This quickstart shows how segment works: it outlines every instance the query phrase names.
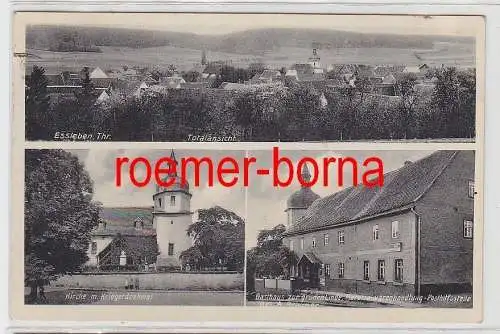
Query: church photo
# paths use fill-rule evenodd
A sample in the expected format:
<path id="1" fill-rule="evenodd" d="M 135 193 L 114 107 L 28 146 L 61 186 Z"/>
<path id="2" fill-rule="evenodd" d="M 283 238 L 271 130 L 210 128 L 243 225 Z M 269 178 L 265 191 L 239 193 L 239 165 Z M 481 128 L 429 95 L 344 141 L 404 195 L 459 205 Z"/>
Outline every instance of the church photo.
<path id="1" fill-rule="evenodd" d="M 226 188 L 216 184 L 210 186 L 202 170 L 197 181 L 191 167 L 182 177 L 180 167 L 165 174 L 164 183 L 156 182 L 154 175 L 148 184 L 138 187 L 130 181 L 128 168 L 123 167 L 123 182 L 117 186 L 116 157 L 140 157 L 152 162 L 166 157 L 178 165 L 182 158 L 204 156 L 217 161 L 224 153 L 219 151 L 168 150 L 127 150 L 92 149 L 88 150 L 25 150 L 25 245 L 25 304 L 88 304 L 203 305 L 242 306 L 244 301 L 244 269 L 245 197 L 243 187 Z M 136 163 L 132 178 L 144 180 L 150 168 Z M 232 151 L 232 156 L 237 159 L 244 156 L 244 151 Z"/>
<path id="2" fill-rule="evenodd" d="M 247 237 L 247 305 L 294 305 L 301 303 L 338 307 L 405 307 L 472 308 L 473 288 L 473 245 L 475 225 L 482 223 L 474 220 L 475 200 L 480 189 L 476 187 L 475 150 L 441 151 L 392 150 L 388 151 L 291 151 L 282 153 L 294 161 L 307 156 L 318 162 L 325 157 L 351 157 L 359 162 L 369 156 L 379 157 L 384 164 L 383 185 L 372 187 L 363 185 L 323 186 L 321 182 L 308 186 L 317 171 L 310 162 L 297 171 L 305 182 L 282 188 L 272 188 L 270 183 L 254 183 L 249 187 Z M 355 169 L 344 168 L 344 180 L 351 180 Z M 260 151 L 252 154 L 265 162 L 266 152 Z M 318 179 L 321 180 L 326 172 L 320 170 Z"/>

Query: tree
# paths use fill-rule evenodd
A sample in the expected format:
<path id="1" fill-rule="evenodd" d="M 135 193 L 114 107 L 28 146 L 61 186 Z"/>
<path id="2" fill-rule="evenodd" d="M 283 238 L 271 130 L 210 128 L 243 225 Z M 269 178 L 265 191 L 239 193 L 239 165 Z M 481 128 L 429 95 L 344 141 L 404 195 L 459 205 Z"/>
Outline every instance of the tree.
<path id="1" fill-rule="evenodd" d="M 370 86 L 369 81 L 366 77 L 355 76 L 354 81 L 354 86 L 349 85 L 341 89 L 341 94 L 342 98 L 340 100 L 338 114 L 338 124 L 340 128 L 340 140 L 351 139 L 357 139 L 359 135 L 357 127 L 358 113 L 362 105 L 365 101 L 366 93 Z"/>
<path id="2" fill-rule="evenodd" d="M 177 71 L 177 67 L 175 65 L 171 64 L 169 64 L 166 69 L 165 73 L 167 77 L 173 76 L 176 72 Z"/>
<path id="3" fill-rule="evenodd" d="M 284 131 L 283 135 L 284 139 L 293 141 L 298 140 L 311 140 L 312 135 L 317 131 L 313 127 L 313 125 L 315 116 L 321 108 L 320 101 L 320 96 L 317 90 L 312 87 L 299 85 L 291 88 L 284 102 L 284 109 L 280 116 L 280 125 Z"/>
<path id="4" fill-rule="evenodd" d="M 234 213 L 218 206 L 207 209 L 199 210 L 199 216 L 197 221 L 188 227 L 187 233 L 193 238 L 194 242 L 193 246 L 181 253 L 181 260 L 185 263 L 196 269 L 201 270 L 206 268 L 225 267 L 229 270 L 243 271 L 244 263 L 244 223 L 243 219 Z"/>
<path id="5" fill-rule="evenodd" d="M 261 74 L 266 68 L 265 64 L 260 62 L 258 63 L 253 63 L 249 64 L 248 69 L 248 75 L 250 78 L 256 75 L 257 74 Z"/>
<path id="6" fill-rule="evenodd" d="M 90 78 L 90 74 L 89 67 L 84 67 L 82 73 L 83 76 L 82 81 L 82 92 L 81 97 L 85 98 L 93 95 L 94 88 L 92 82 Z"/>
<path id="7" fill-rule="evenodd" d="M 41 67 L 35 65 L 26 83 L 25 96 L 25 114 L 26 119 L 25 124 L 26 138 L 29 140 L 35 140 L 48 139 L 48 115 L 50 104 L 49 105 L 50 98 L 47 89 L 48 81 L 45 75 L 45 70 Z"/>
<path id="8" fill-rule="evenodd" d="M 35 302 L 38 296 L 38 288 L 62 275 L 71 273 L 80 269 L 82 265 L 88 260 L 87 255 L 90 239 L 90 231 L 98 224 L 99 206 L 96 202 L 92 201 L 93 187 L 92 181 L 82 165 L 75 156 L 62 150 L 27 150 L 25 157 L 25 220 L 24 230 L 25 262 L 25 284 L 31 288 L 30 301 Z"/>
<path id="9" fill-rule="evenodd" d="M 410 132 L 412 128 L 413 116 L 415 108 L 417 101 L 417 96 L 415 88 L 415 85 L 417 81 L 417 76 L 413 73 L 403 73 L 398 79 L 396 83 L 395 88 L 397 93 L 401 98 L 398 108 L 400 114 L 401 124 L 401 128 L 403 132 L 403 138 L 406 139 L 410 136 Z"/>
<path id="10" fill-rule="evenodd" d="M 262 111 L 256 96 L 255 92 L 249 92 L 237 97 L 236 97 L 233 110 L 235 123 L 243 128 L 243 140 L 249 139 L 251 142 L 253 134 L 253 128 L 258 127 L 261 120 L 261 115 Z"/>
<path id="11" fill-rule="evenodd" d="M 475 123 L 475 97 L 476 93 L 475 88 L 475 75 L 474 71 L 460 71 L 453 67 L 447 67 L 434 70 L 429 74 L 436 78 L 435 88 L 432 97 L 432 105 L 441 116 L 440 125 L 441 125 L 439 134 L 443 137 L 447 138 L 468 137 L 472 137 L 476 134 L 474 133 Z"/>
<path id="12" fill-rule="evenodd" d="M 182 74 L 183 79 L 187 82 L 196 82 L 200 79 L 201 75 L 202 74 L 198 72 L 193 70 L 191 70 Z"/>
<path id="13" fill-rule="evenodd" d="M 270 229 L 265 229 L 260 231 L 257 238 L 257 246 L 247 251 L 247 273 L 250 272 L 252 277 L 273 277 L 288 276 L 289 274 L 290 266 L 296 258 L 295 254 L 283 245 L 283 235 L 287 228 L 282 223 Z"/>

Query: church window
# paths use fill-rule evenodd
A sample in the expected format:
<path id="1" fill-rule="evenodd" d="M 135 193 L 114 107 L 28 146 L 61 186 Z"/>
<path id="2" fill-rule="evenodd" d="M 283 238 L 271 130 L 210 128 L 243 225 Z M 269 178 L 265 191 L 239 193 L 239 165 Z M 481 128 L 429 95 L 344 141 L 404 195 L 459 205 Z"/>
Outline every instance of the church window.
<path id="1" fill-rule="evenodd" d="M 302 251 L 304 248 L 304 238 L 301 238 L 300 243 L 300 247 Z"/>
<path id="2" fill-rule="evenodd" d="M 160 197 L 158 200 L 158 207 L 161 208 L 162 206 L 162 200 Z"/>
<path id="3" fill-rule="evenodd" d="M 326 247 L 329 243 L 329 236 L 330 235 L 326 234 L 324 236 L 324 244 Z"/>
<path id="4" fill-rule="evenodd" d="M 174 245 L 173 243 L 169 243 L 168 246 L 168 254 L 169 256 L 173 256 L 174 254 Z"/>
<path id="5" fill-rule="evenodd" d="M 171 222 L 172 225 L 174 223 L 172 219 Z"/>
<path id="6" fill-rule="evenodd" d="M 312 247 L 315 248 L 316 246 L 316 239 L 314 236 L 312 239 Z"/>
<path id="7" fill-rule="evenodd" d="M 176 204 L 176 197 L 174 196 L 170 196 L 170 204 L 171 206 L 175 206 Z"/>
<path id="8" fill-rule="evenodd" d="M 96 242 L 92 242 L 91 247 L 91 254 L 95 255 L 96 253 L 97 255 L 97 244 Z"/>

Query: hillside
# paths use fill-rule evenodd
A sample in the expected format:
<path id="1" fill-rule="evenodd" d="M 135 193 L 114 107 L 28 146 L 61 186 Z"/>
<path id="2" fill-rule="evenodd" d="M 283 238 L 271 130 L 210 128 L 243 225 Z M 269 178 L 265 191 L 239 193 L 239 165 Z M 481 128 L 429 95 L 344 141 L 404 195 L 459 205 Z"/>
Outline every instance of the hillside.
<path id="1" fill-rule="evenodd" d="M 385 34 L 366 34 L 333 30 L 305 29 L 263 29 L 251 30 L 223 35 L 200 35 L 180 32 L 109 28 L 58 26 L 32 26 L 27 29 L 26 38 L 26 48 L 56 51 L 98 51 L 100 46 L 143 48 L 169 46 L 199 50 L 204 48 L 212 51 L 243 54 L 261 54 L 285 47 L 294 48 L 308 48 L 315 47 L 319 49 L 344 48 L 395 48 L 432 49 L 435 43 L 457 43 L 473 45 L 474 38 L 445 36 L 429 36 Z"/>

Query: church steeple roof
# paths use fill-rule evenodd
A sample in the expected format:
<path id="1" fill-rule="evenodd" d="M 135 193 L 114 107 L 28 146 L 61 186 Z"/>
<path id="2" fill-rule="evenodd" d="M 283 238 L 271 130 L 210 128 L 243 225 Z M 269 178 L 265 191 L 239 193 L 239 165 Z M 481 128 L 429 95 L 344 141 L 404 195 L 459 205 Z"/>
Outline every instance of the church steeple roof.
<path id="1" fill-rule="evenodd" d="M 172 192 L 175 191 L 180 191 L 184 192 L 189 193 L 189 184 L 187 180 L 182 180 L 182 178 L 178 172 L 180 166 L 176 158 L 174 150 L 172 148 L 170 155 L 170 159 L 175 165 L 175 169 L 170 172 L 168 176 L 164 178 L 165 181 L 173 178 L 175 179 L 172 184 L 168 187 L 162 187 L 159 185 L 157 185 L 156 193 L 161 193 L 159 192 L 168 191 Z M 183 177 L 188 177 L 184 175 Z"/>
<path id="2" fill-rule="evenodd" d="M 175 156 L 175 153 L 173 149 L 171 151 L 170 158 L 175 164 L 176 167 L 173 173 L 172 173 L 169 175 L 177 176 L 178 161 L 177 160 Z"/>
<path id="3" fill-rule="evenodd" d="M 313 192 L 310 187 L 302 185 L 300 189 L 292 194 L 287 201 L 287 207 L 286 211 L 290 209 L 306 209 L 317 199 L 321 197 Z M 304 164 L 302 168 L 301 174 L 303 182 L 308 183 L 311 179 L 311 175 L 307 164 Z"/>
<path id="4" fill-rule="evenodd" d="M 307 183 L 311 180 L 311 175 L 307 166 L 307 164 L 304 164 L 302 169 L 301 174 L 303 181 Z"/>

